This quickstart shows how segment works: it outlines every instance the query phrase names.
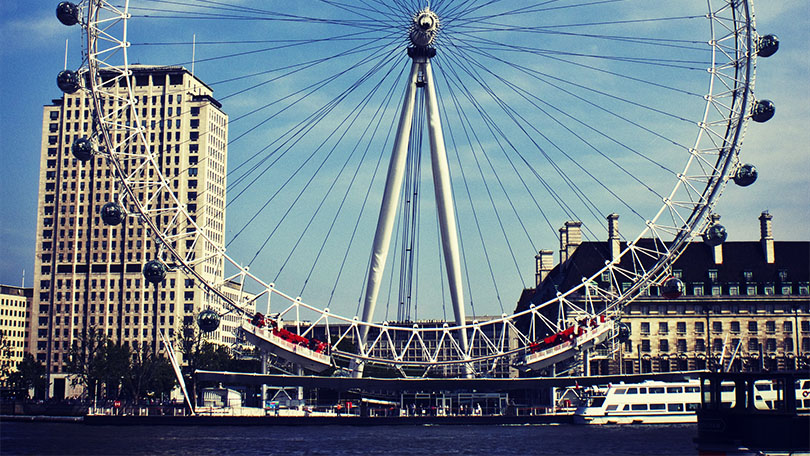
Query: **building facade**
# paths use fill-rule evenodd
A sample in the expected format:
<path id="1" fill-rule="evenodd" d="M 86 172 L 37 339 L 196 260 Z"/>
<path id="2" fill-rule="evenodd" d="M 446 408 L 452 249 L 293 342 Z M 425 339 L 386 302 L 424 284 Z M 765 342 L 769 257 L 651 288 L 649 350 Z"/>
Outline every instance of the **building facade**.
<path id="1" fill-rule="evenodd" d="M 157 249 L 153 240 L 137 219 L 128 216 L 120 225 L 106 225 L 100 218 L 100 208 L 107 203 L 116 201 L 121 191 L 119 182 L 104 157 L 97 155 L 83 163 L 71 154 L 71 146 L 76 139 L 90 136 L 94 116 L 90 94 L 81 90 L 73 94 L 67 94 L 44 107 L 38 204 L 34 292 L 27 349 L 54 374 L 64 372 L 70 349 L 91 327 L 103 331 L 111 340 L 132 346 L 160 347 L 160 332 L 171 339 L 183 324 L 193 324 L 195 316 L 205 308 L 218 308 L 218 302 L 180 271 L 169 271 L 160 287 L 152 287 L 140 273 L 144 264 L 155 257 Z M 147 128 L 146 145 L 135 139 L 128 147 L 148 147 L 158 154 L 162 173 L 172 184 L 174 191 L 209 237 L 220 245 L 224 245 L 227 144 L 227 116 L 206 84 L 181 67 L 134 66 L 131 81 L 141 123 Z M 211 259 L 198 265 L 198 272 L 207 280 L 222 283 L 223 273 L 222 260 Z M 199 258 L 211 256 L 204 246 L 195 244 L 179 246 L 181 255 L 192 251 Z M 101 100 L 104 111 L 115 109 L 116 98 Z M 222 329 L 209 336 L 215 341 L 223 341 Z M 122 84 L 118 89 L 123 96 L 127 88 Z"/>
<path id="2" fill-rule="evenodd" d="M 761 240 L 745 242 L 728 241 L 716 247 L 699 242 L 691 242 L 666 273 L 684 282 L 684 294 L 676 298 L 662 296 L 659 284 L 651 286 L 622 310 L 620 318 L 630 329 L 630 337 L 622 343 L 600 349 L 591 355 L 587 367 L 580 370 L 594 374 L 663 372 L 712 368 L 738 371 L 806 369 L 810 358 L 810 241 L 774 241 L 771 215 L 763 212 L 760 216 Z M 537 256 L 537 288 L 524 291 L 517 310 L 527 308 L 529 303 L 551 293 L 569 289 L 596 272 L 626 245 L 618 239 L 618 215 L 608 216 L 609 238 L 606 242 L 581 242 L 578 222 L 568 222 L 561 230 L 560 264 L 553 265 L 553 251 L 542 251 Z M 596 281 L 601 288 L 630 287 L 630 283 L 616 283 L 606 274 Z"/>
<path id="3" fill-rule="evenodd" d="M 31 308 L 33 295 L 33 289 L 6 285 L 0 285 L 0 331 L 5 346 L 0 348 L 6 352 L 1 360 L 4 370 L 14 370 L 23 358 L 27 348 L 27 336 L 29 329 L 27 325 L 27 316 Z"/>

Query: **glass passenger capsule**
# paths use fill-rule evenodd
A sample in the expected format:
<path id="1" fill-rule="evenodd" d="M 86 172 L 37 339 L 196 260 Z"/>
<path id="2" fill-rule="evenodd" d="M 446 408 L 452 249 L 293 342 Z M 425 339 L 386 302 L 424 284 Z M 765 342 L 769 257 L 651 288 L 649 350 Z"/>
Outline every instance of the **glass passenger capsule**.
<path id="1" fill-rule="evenodd" d="M 153 284 L 158 284 L 164 280 L 166 273 L 166 267 L 163 263 L 158 260 L 151 260 L 145 264 L 142 272 L 145 280 Z"/>
<path id="2" fill-rule="evenodd" d="M 57 74 L 57 85 L 64 93 L 68 94 L 72 94 L 78 91 L 80 87 L 79 77 L 77 73 L 71 70 L 64 70 Z"/>
<path id="3" fill-rule="evenodd" d="M 717 246 L 721 244 L 725 241 L 727 237 L 727 233 L 725 228 L 722 224 L 714 223 L 708 227 L 706 231 L 703 235 L 703 241 L 707 244 L 713 247 Z"/>
<path id="4" fill-rule="evenodd" d="M 756 102 L 753 109 L 752 118 L 755 122 L 762 123 L 766 122 L 772 118 L 775 114 L 775 106 L 773 102 L 769 100 L 761 100 Z"/>
<path id="5" fill-rule="evenodd" d="M 197 319 L 197 323 L 201 331 L 207 333 L 215 331 L 219 327 L 221 318 L 216 312 L 210 309 L 206 309 L 198 314 Z"/>
<path id="6" fill-rule="evenodd" d="M 107 225 L 113 225 L 113 226 L 121 224 L 124 219 L 124 214 L 122 208 L 116 203 L 112 202 L 108 202 L 102 207 L 100 212 L 100 216 L 103 222 Z"/>
<path id="7" fill-rule="evenodd" d="M 59 21 L 63 24 L 67 26 L 73 26 L 79 22 L 79 9 L 77 5 L 71 2 L 60 2 L 56 9 L 56 15 Z"/>
<path id="8" fill-rule="evenodd" d="M 756 181 L 758 176 L 758 172 L 754 165 L 750 164 L 744 164 L 738 168 L 733 178 L 734 182 L 738 185 L 744 187 L 748 186 L 752 184 Z"/>
<path id="9" fill-rule="evenodd" d="M 661 288 L 662 295 L 666 298 L 671 299 L 675 299 L 683 295 L 685 288 L 684 283 L 679 279 L 675 277 L 669 277 L 665 282 Z"/>
<path id="10" fill-rule="evenodd" d="M 768 35 L 762 36 L 759 40 L 757 48 L 757 55 L 761 57 L 768 57 L 774 54 L 778 51 L 779 47 L 779 38 L 775 35 L 770 34 Z"/>
<path id="11" fill-rule="evenodd" d="M 72 145 L 71 150 L 75 158 L 82 162 L 85 162 L 92 159 L 93 155 L 96 151 L 95 147 L 91 140 L 85 137 L 83 137 L 75 140 Z"/>

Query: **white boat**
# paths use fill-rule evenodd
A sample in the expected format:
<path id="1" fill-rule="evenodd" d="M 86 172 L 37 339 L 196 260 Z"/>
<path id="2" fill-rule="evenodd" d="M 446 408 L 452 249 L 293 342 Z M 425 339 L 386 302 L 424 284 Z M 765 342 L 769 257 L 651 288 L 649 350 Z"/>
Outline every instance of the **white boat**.
<path id="1" fill-rule="evenodd" d="M 697 412 L 701 403 L 699 379 L 681 382 L 646 381 L 642 383 L 609 385 L 606 389 L 594 389 L 584 395 L 583 404 L 574 411 L 574 422 L 581 424 L 673 424 L 697 422 Z M 780 399 L 778 390 L 768 379 L 755 382 L 754 407 L 760 410 L 775 410 L 780 408 Z M 802 380 L 795 385 L 797 409 L 804 412 L 810 409 L 810 380 Z M 736 388 L 734 382 L 724 382 L 721 386 L 721 400 L 724 407 L 731 408 L 736 404 Z"/>
<path id="2" fill-rule="evenodd" d="M 606 389 L 594 390 L 584 398 L 584 403 L 574 411 L 574 419 L 577 424 L 662 424 L 697 423 L 696 411 L 700 406 L 700 385 L 698 379 L 682 382 L 647 381 L 642 383 L 609 385 Z"/>

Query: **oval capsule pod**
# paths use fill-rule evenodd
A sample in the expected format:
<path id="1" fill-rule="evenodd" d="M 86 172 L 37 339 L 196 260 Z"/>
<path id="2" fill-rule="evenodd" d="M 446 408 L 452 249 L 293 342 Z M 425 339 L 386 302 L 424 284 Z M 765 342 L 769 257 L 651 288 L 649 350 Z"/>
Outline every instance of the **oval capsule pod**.
<path id="1" fill-rule="evenodd" d="M 124 218 L 123 210 L 118 204 L 113 202 L 109 202 L 102 207 L 100 212 L 100 216 L 103 222 L 107 225 L 117 225 L 121 224 Z"/>
<path id="2" fill-rule="evenodd" d="M 198 314 L 197 319 L 197 324 L 202 332 L 209 333 L 215 331 L 219 327 L 221 318 L 216 312 L 211 309 L 206 309 Z"/>
<path id="3" fill-rule="evenodd" d="M 59 21 L 63 24 L 67 26 L 71 26 L 76 25 L 79 21 L 79 9 L 77 5 L 71 2 L 60 2 L 57 6 L 56 11 L 56 15 Z"/>
<path id="4" fill-rule="evenodd" d="M 59 72 L 57 76 L 57 85 L 64 93 L 68 94 L 72 94 L 78 91 L 80 87 L 79 77 L 77 73 L 71 70 L 64 70 Z"/>
<path id="5" fill-rule="evenodd" d="M 708 227 L 706 231 L 703 235 L 703 241 L 707 244 L 713 247 L 717 246 L 721 244 L 725 241 L 727 237 L 727 233 L 725 227 L 717 223 L 714 223 Z"/>
<path id="6" fill-rule="evenodd" d="M 158 284 L 164 280 L 166 273 L 166 268 L 164 264 L 158 260 L 151 260 L 145 264 L 142 272 L 144 277 L 147 282 L 154 284 Z"/>
<path id="7" fill-rule="evenodd" d="M 758 176 L 758 172 L 754 165 L 750 164 L 744 164 L 738 168 L 733 178 L 734 182 L 738 185 L 744 187 L 748 186 L 752 184 L 756 181 Z"/>
<path id="8" fill-rule="evenodd" d="M 757 55 L 761 57 L 769 57 L 777 52 L 779 48 L 779 38 L 775 35 L 770 34 L 768 35 L 762 36 L 759 40 L 757 48 Z"/>
<path id="9" fill-rule="evenodd" d="M 775 106 L 773 102 L 769 100 L 761 100 L 756 102 L 754 106 L 752 114 L 752 118 L 755 122 L 762 123 L 766 122 L 772 118 L 775 114 Z"/>

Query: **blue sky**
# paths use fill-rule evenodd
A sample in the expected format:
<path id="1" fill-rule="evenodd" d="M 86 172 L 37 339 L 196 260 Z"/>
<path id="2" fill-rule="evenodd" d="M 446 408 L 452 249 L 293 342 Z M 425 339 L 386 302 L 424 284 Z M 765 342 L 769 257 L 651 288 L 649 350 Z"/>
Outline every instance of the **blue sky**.
<path id="1" fill-rule="evenodd" d="M 773 57 L 759 60 L 756 84 L 756 96 L 773 100 L 777 108 L 776 117 L 766 124 L 750 124 L 744 140 L 743 160 L 755 164 L 760 172 L 759 180 L 750 188 L 728 187 L 718 207 L 731 240 L 758 240 L 759 230 L 757 218 L 761 211 L 768 210 L 774 215 L 774 230 L 777 240 L 810 240 L 810 205 L 807 197 L 810 193 L 810 128 L 810 15 L 810 7 L 802 0 L 757 3 L 757 29 L 761 34 L 776 33 L 781 39 L 781 50 Z M 27 286 L 32 284 L 42 106 L 60 95 L 53 80 L 64 64 L 65 39 L 69 39 L 69 66 L 78 66 L 81 49 L 76 28 L 69 29 L 59 24 L 54 15 L 55 2 L 8 0 L 3 4 L 5 13 L 0 20 L 0 121 L 0 155 L 4 159 L 0 192 L 0 283 L 18 285 L 25 269 Z M 243 148 L 231 147 L 231 168 L 248 155 L 248 151 L 272 137 L 278 127 L 269 124 L 261 139 L 248 139 Z M 217 81 L 227 69 L 216 63 L 198 65 L 198 73 L 205 81 Z M 187 38 L 193 31 L 168 23 L 158 40 Z M 255 99 L 244 97 L 225 103 L 230 116 L 256 103 Z M 257 39 L 290 31 L 283 28 L 246 29 L 247 36 Z M 177 59 L 170 63 L 182 63 L 191 59 L 171 55 L 175 48 L 143 58 Z M 229 213 L 229 226 L 234 226 L 252 212 L 247 209 Z M 526 254 L 521 266 L 525 276 L 531 277 L 533 256 Z M 208 30 L 197 30 L 200 41 L 210 38 L 217 25 Z M 197 55 L 216 54 L 221 49 L 199 47 Z M 553 239 L 545 238 L 539 248 L 556 248 Z M 262 241 L 262 236 L 255 234 L 246 243 L 251 246 Z M 250 61 L 260 70 L 262 56 Z M 510 292 L 507 302 L 517 297 L 517 292 Z M 133 55 L 137 58 L 142 49 L 133 48 Z M 321 99 L 310 100 L 314 107 Z M 553 220 L 558 227 L 564 220 Z M 284 90 L 283 86 L 274 86 L 274 90 Z M 230 90 L 215 88 L 222 94 Z M 231 130 L 232 139 L 238 127 Z M 275 59 L 288 54 L 276 54 Z M 243 247 L 247 256 L 250 248 Z"/>

